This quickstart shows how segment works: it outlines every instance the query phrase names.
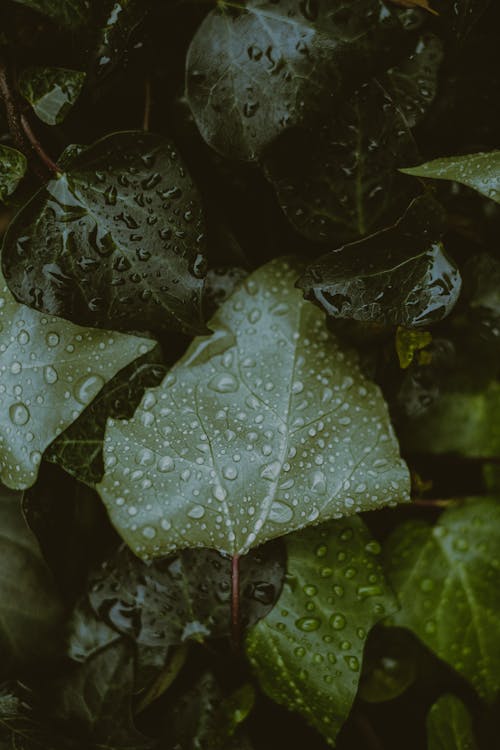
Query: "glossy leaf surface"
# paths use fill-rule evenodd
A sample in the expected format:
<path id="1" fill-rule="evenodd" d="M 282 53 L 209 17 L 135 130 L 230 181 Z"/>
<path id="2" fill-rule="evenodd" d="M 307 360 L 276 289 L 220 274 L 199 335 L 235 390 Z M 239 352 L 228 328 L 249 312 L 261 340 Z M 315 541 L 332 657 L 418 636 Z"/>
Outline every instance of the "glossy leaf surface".
<path id="1" fill-rule="evenodd" d="M 85 73 L 74 70 L 55 68 L 32 67 L 24 70 L 19 82 L 20 90 L 25 99 L 31 104 L 36 115 L 44 122 L 49 125 L 60 124 L 64 119 L 80 95 L 85 79 Z"/>

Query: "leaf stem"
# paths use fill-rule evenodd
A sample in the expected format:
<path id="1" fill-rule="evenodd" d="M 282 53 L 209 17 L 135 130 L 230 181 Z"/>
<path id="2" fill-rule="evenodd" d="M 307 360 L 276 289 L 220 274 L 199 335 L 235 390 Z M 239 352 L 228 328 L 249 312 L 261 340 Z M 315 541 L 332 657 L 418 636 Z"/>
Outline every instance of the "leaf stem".
<path id="1" fill-rule="evenodd" d="M 241 637 L 240 626 L 240 613 L 239 609 L 240 599 L 239 565 L 240 557 L 237 553 L 232 557 L 231 576 L 231 637 L 233 649 L 235 652 L 239 650 Z"/>
<path id="2" fill-rule="evenodd" d="M 444 508 L 452 506 L 458 504 L 456 499 L 437 499 L 413 499 L 412 502 L 415 505 L 423 507 L 427 507 Z"/>
<path id="3" fill-rule="evenodd" d="M 147 77 L 144 84 L 144 108 L 142 129 L 147 133 L 150 129 L 151 114 L 152 104 L 152 91 L 151 80 Z"/>

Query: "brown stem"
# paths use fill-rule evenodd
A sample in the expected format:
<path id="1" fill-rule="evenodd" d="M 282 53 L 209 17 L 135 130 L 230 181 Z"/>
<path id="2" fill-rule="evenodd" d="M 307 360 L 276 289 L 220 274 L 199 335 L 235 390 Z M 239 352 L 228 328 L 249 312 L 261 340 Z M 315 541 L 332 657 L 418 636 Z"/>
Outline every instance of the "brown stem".
<path id="1" fill-rule="evenodd" d="M 22 126 L 32 148 L 50 173 L 55 176 L 61 172 L 58 166 L 44 150 L 32 129 L 27 117 L 23 114 L 21 117 Z"/>
<path id="2" fill-rule="evenodd" d="M 444 508 L 449 507 L 457 503 L 457 499 L 413 499 L 412 502 L 415 505 L 423 507 L 427 507 Z"/>
<path id="3" fill-rule="evenodd" d="M 240 613 L 239 609 L 240 599 L 239 570 L 239 562 L 240 558 L 237 554 L 232 556 L 231 579 L 232 588 L 231 593 L 231 624 L 232 646 L 235 651 L 239 650 L 241 636 L 240 627 Z"/>
<path id="4" fill-rule="evenodd" d="M 151 82 L 149 78 L 147 78 L 144 85 L 144 108 L 142 129 L 147 133 L 150 129 L 151 112 L 152 104 L 152 89 Z"/>

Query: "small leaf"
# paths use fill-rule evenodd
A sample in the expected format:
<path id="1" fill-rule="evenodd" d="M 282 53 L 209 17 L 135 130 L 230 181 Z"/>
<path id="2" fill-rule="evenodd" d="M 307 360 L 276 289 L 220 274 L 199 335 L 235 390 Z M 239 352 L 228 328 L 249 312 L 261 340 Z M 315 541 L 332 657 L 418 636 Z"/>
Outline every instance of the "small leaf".
<path id="1" fill-rule="evenodd" d="M 5 238 L 3 250 L 3 266 L 9 286 L 17 299 L 44 312 L 65 317 L 84 325 L 110 326 L 115 329 L 172 331 L 177 330 L 192 334 L 206 331 L 201 319 L 201 302 L 204 272 L 204 219 L 199 195 L 173 145 L 160 136 L 136 132 L 124 132 L 107 136 L 75 156 L 65 167 L 66 171 L 53 179 L 24 207 L 11 224 Z"/>
<path id="2" fill-rule="evenodd" d="M 118 65 L 127 51 L 127 47 L 133 32 L 142 22 L 149 11 L 148 3 L 141 0 L 122 0 L 118 3 L 113 0 L 106 0 L 105 5 L 107 12 L 106 20 L 99 32 L 99 36 L 93 56 L 91 67 L 92 71 L 100 78 L 111 73 Z"/>
<path id="3" fill-rule="evenodd" d="M 27 161 L 25 156 L 17 150 L 4 145 L 0 143 L 0 202 L 4 202 L 6 198 L 14 192 L 27 171 Z"/>
<path id="4" fill-rule="evenodd" d="M 453 261 L 447 257 L 442 243 L 435 240 L 436 232 L 433 226 L 434 219 L 427 216 L 427 200 L 418 198 L 396 225 L 356 242 L 325 254 L 308 267 L 298 283 L 306 298 L 315 301 L 332 317 L 379 324 L 387 326 L 422 327 L 438 322 L 448 315 L 457 301 L 461 287 L 460 273 Z M 417 233 L 409 225 L 421 213 L 422 224 Z M 425 227 L 427 220 L 430 226 L 428 232 Z"/>
<path id="5" fill-rule="evenodd" d="M 186 63 L 186 86 L 188 101 L 201 134 L 210 145 L 228 157 L 247 160 L 258 160 L 264 149 L 286 130 L 312 121 L 319 114 L 337 107 L 340 94 L 350 91 L 369 77 L 377 63 L 382 64 L 388 50 L 395 60 L 404 31 L 396 13 L 378 0 L 336 0 L 334 4 L 311 1 L 282 0 L 279 4 L 268 0 L 250 0 L 245 4 L 227 3 L 223 0 L 205 19 L 191 42 Z"/>
<path id="6" fill-rule="evenodd" d="M 281 597 L 268 617 L 251 630 L 247 639 L 247 653 L 263 690 L 274 700 L 291 710 L 299 712 L 333 747 L 337 734 L 348 715 L 356 695 L 367 633 L 376 622 L 396 609 L 396 603 L 384 579 L 377 556 L 380 552 L 380 545 L 371 539 L 361 519 L 354 517 L 312 529 L 287 537 L 288 573 Z"/>
<path id="7" fill-rule="evenodd" d="M 445 157 L 433 160 L 416 167 L 401 169 L 403 173 L 419 177 L 454 181 L 465 185 L 477 191 L 486 197 L 500 204 L 500 150 L 494 151 L 461 156 Z"/>
<path id="8" fill-rule="evenodd" d="M 81 328 L 61 319 L 49 317 L 16 302 L 5 285 L 0 274 L 0 433 L 0 477 L 2 482 L 13 489 L 23 489 L 32 485 L 36 479 L 43 452 L 56 436 L 74 421 L 99 392 L 107 380 L 114 376 L 120 369 L 153 347 L 153 341 L 132 336 Z"/>
<path id="9" fill-rule="evenodd" d="M 90 15 L 90 0 L 13 0 L 42 14 L 47 16 L 56 22 L 69 28 L 77 28 L 88 22 Z"/>
<path id="10" fill-rule="evenodd" d="M 414 683 L 417 678 L 419 653 L 416 647 L 417 641 L 409 632 L 403 629 L 389 628 L 379 626 L 373 630 L 367 643 L 364 654 L 363 670 L 357 697 L 369 703 L 378 703 L 392 700 L 403 694 L 405 690 Z"/>
<path id="11" fill-rule="evenodd" d="M 43 558 L 35 538 L 28 528 L 23 516 L 21 506 L 22 495 L 0 487 L 0 523 L 2 561 L 0 579 L 0 649 L 2 674 L 13 665 L 24 666 L 45 658 L 48 654 L 53 655 L 54 645 L 58 640 L 63 613 L 63 607 L 55 588 L 54 582 Z"/>
<path id="12" fill-rule="evenodd" d="M 231 626 L 231 561 L 212 550 L 186 550 L 177 557 L 147 565 L 140 561 L 124 546 L 91 577 L 89 600 L 95 612 L 117 630 L 141 644 L 154 647 L 175 645 L 191 640 L 202 642 L 208 638 L 220 638 L 229 634 Z M 270 612 L 281 590 L 284 571 L 283 551 L 280 544 L 272 543 L 245 556 L 240 563 L 240 615 L 243 626 L 251 626 Z"/>
<path id="13" fill-rule="evenodd" d="M 299 271 L 283 259 L 271 262 L 250 276 L 211 319 L 212 336 L 197 338 L 158 389 L 147 391 L 132 420 L 109 420 L 105 440 L 105 476 L 98 488 L 114 525 L 134 552 L 145 559 L 167 555 L 186 547 L 208 547 L 230 554 L 245 554 L 250 548 L 313 523 L 408 500 L 408 472 L 400 456 L 384 402 L 377 387 L 365 379 L 355 358 L 327 332 L 322 312 L 304 300 L 294 286 Z"/>
<path id="14" fill-rule="evenodd" d="M 472 682 L 479 694 L 489 702 L 493 702 L 500 689 L 500 601 L 498 594 L 500 579 L 500 563 L 498 559 L 500 540 L 500 505 L 497 500 L 477 498 L 445 511 L 434 527 L 422 521 L 411 521 L 400 526 L 387 541 L 385 552 L 388 575 L 400 600 L 401 608 L 391 619 L 394 624 L 413 630 L 418 637 L 441 658 Z"/>
<path id="15" fill-rule="evenodd" d="M 416 353 L 421 351 L 432 342 L 432 334 L 427 331 L 416 331 L 399 326 L 396 332 L 396 349 L 398 356 L 401 369 L 407 369 L 413 361 Z"/>
<path id="16" fill-rule="evenodd" d="M 31 67 L 24 70 L 19 81 L 20 91 L 24 97 L 32 106 L 37 116 L 48 125 L 61 124 L 80 95 L 85 79 L 85 73 L 73 70 L 58 68 Z"/>
<path id="17" fill-rule="evenodd" d="M 462 701 L 453 695 L 444 695 L 432 706 L 427 718 L 428 750 L 477 750 L 477 745 L 473 733 L 471 717 Z"/>

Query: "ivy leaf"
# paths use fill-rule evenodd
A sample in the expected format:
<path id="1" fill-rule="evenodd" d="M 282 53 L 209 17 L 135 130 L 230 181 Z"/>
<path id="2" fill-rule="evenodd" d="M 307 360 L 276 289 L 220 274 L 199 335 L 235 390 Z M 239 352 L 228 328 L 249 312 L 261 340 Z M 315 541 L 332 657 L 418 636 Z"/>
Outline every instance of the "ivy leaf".
<path id="1" fill-rule="evenodd" d="M 388 51 L 397 58 L 399 39 L 404 33 L 397 14 L 378 0 L 335 0 L 334 4 L 314 1 L 283 0 L 278 4 L 269 0 L 250 0 L 244 6 L 222 2 L 207 16 L 194 37 L 188 52 L 186 81 L 188 100 L 200 132 L 209 145 L 229 157 L 247 160 L 257 160 L 266 146 L 287 129 L 304 124 L 338 105 L 339 94 L 365 80 L 376 64 L 381 64 Z"/>
<path id="2" fill-rule="evenodd" d="M 407 630 L 379 626 L 371 633 L 365 649 L 363 668 L 358 693 L 358 697 L 369 703 L 378 703 L 392 700 L 403 694 L 417 679 L 419 660 L 420 655 L 417 641 Z"/>
<path id="3" fill-rule="evenodd" d="M 101 480 L 104 472 L 102 452 L 107 418 L 111 416 L 116 419 L 120 419 L 131 416 L 142 398 L 145 388 L 158 385 L 166 374 L 168 367 L 161 362 L 161 355 L 157 347 L 147 354 L 133 362 L 106 384 L 90 405 L 50 446 L 45 455 L 45 459 L 61 466 L 69 473 L 80 481 L 93 486 Z"/>
<path id="4" fill-rule="evenodd" d="M 460 156 L 444 157 L 428 162 L 416 167 L 401 169 L 403 173 L 419 177 L 454 181 L 465 185 L 477 191 L 486 197 L 500 204 L 500 150 Z"/>
<path id="5" fill-rule="evenodd" d="M 61 319 L 47 317 L 40 313 L 17 303 L 11 296 L 0 275 L 0 324 L 0 477 L 2 482 L 13 489 L 23 489 L 32 485 L 36 479 L 42 454 L 49 444 L 81 414 L 107 381 L 123 367 L 153 347 L 154 341 L 127 335 L 81 328 Z"/>
<path id="6" fill-rule="evenodd" d="M 4 202 L 8 196 L 14 192 L 27 171 L 27 161 L 25 156 L 17 150 L 4 145 L 0 143 L 0 202 Z"/>
<path id="7" fill-rule="evenodd" d="M 98 488 L 114 525 L 135 554 L 145 559 L 167 555 L 186 547 L 210 547 L 228 554 L 242 554 L 266 541 L 314 523 L 408 500 L 408 473 L 399 451 L 379 388 L 364 378 L 354 355 L 344 349 L 326 329 L 323 315 L 316 307 L 303 300 L 294 285 L 299 270 L 282 259 L 271 262 L 253 274 L 221 307 L 210 322 L 213 336 L 197 338 L 158 389 L 147 391 L 132 420 L 109 420 L 105 440 L 105 476 Z"/>
<path id="8" fill-rule="evenodd" d="M 62 122 L 79 97 L 86 77 L 85 73 L 73 70 L 58 68 L 30 67 L 23 71 L 19 81 L 19 89 L 23 96 L 32 106 L 37 116 L 48 125 L 56 125 Z"/>
<path id="9" fill-rule="evenodd" d="M 448 315 L 457 301 L 461 287 L 461 278 L 458 268 L 446 254 L 442 243 L 435 240 L 434 216 L 427 216 L 428 203 L 425 198 L 413 202 L 405 215 L 395 226 L 381 231 L 364 239 L 325 254 L 308 267 L 298 283 L 306 298 L 315 301 L 332 317 L 380 324 L 385 326 L 422 327 L 438 322 Z M 407 226 L 421 214 L 422 225 L 417 233 Z"/>
<path id="10" fill-rule="evenodd" d="M 2 561 L 0 580 L 0 651 L 2 658 L 2 672 L 13 664 L 24 666 L 52 654 L 63 616 L 63 606 L 57 594 L 53 580 L 43 558 L 35 538 L 26 525 L 21 508 L 21 495 L 0 486 L 0 518 Z"/>
<path id="11" fill-rule="evenodd" d="M 455 696 L 447 694 L 441 697 L 431 708 L 427 718 L 428 750 L 477 750 L 477 745 L 473 733 L 471 717 L 463 702 Z"/>
<path id="12" fill-rule="evenodd" d="M 185 550 L 179 556 L 147 565 L 140 561 L 124 546 L 91 577 L 89 600 L 95 612 L 118 631 L 133 638 L 140 644 L 154 647 L 176 645 L 191 639 L 203 641 L 208 637 L 216 638 L 228 635 L 231 627 L 231 560 L 223 557 L 213 550 Z M 240 565 L 240 600 L 241 621 L 244 626 L 250 626 L 268 614 L 280 593 L 284 571 L 283 551 L 279 544 L 271 543 L 242 558 Z"/>
<path id="13" fill-rule="evenodd" d="M 287 537 L 288 573 L 281 597 L 268 617 L 251 630 L 247 639 L 247 653 L 263 690 L 275 701 L 300 714 L 319 731 L 332 747 L 335 743 L 335 737 L 348 715 L 357 692 L 363 651 L 368 631 L 379 620 L 396 609 L 396 602 L 384 579 L 379 561 L 380 545 L 372 539 L 360 518 L 354 517 L 312 529 Z"/>
<path id="14" fill-rule="evenodd" d="M 204 273 L 203 240 L 204 221 L 199 196 L 180 158 L 170 142 L 156 135 L 136 132 L 126 132 L 108 135 L 65 163 L 65 171 L 42 188 L 12 222 L 4 240 L 3 267 L 11 290 L 20 301 L 50 314 L 60 315 L 84 325 L 110 326 L 115 329 L 197 332 L 206 331 L 200 317 Z"/>
<path id="15" fill-rule="evenodd" d="M 89 21 L 90 14 L 90 0 L 13 0 L 42 14 L 47 16 L 57 23 L 72 29 L 80 27 Z"/>
<path id="16" fill-rule="evenodd" d="M 387 542 L 385 553 L 388 574 L 401 603 L 401 608 L 391 619 L 394 624 L 413 630 L 418 637 L 441 658 L 472 682 L 478 693 L 489 702 L 493 702 L 500 688 L 500 604 L 498 593 L 500 566 L 498 555 L 500 540 L 500 505 L 496 499 L 477 498 L 445 511 L 434 527 L 422 521 L 411 521 L 398 527 Z"/>

